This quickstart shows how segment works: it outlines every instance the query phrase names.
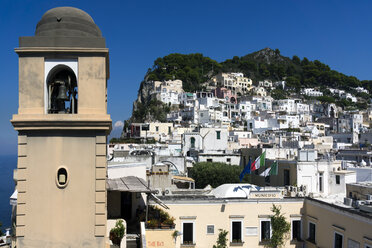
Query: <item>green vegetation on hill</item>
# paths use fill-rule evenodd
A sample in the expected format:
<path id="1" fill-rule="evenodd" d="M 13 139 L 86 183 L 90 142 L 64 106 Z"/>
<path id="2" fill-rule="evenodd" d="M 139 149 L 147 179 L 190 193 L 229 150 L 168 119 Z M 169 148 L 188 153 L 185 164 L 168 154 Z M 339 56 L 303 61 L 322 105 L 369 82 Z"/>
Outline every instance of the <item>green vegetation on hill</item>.
<path id="1" fill-rule="evenodd" d="M 179 79 L 183 81 L 183 89 L 187 92 L 193 92 L 201 89 L 201 84 L 208 80 L 211 76 L 211 75 L 220 70 L 221 66 L 219 63 L 213 60 L 208 57 L 204 57 L 202 54 L 198 53 L 186 55 L 176 53 L 160 58 L 156 59 L 153 66 L 153 69 L 148 72 L 147 77 L 147 81 L 161 81 L 166 80 Z"/>
<path id="2" fill-rule="evenodd" d="M 325 94 L 319 100 L 326 103 L 334 103 L 346 109 L 365 109 L 371 98 L 372 94 L 359 93 L 354 89 L 357 87 L 362 87 L 372 92 L 372 81 L 367 80 L 361 81 L 355 77 L 346 75 L 331 69 L 329 66 L 317 60 L 311 61 L 306 58 L 301 59 L 295 55 L 291 58 L 287 57 L 281 55 L 279 49 L 273 50 L 268 47 L 259 51 L 240 57 L 236 56 L 223 62 L 219 63 L 214 60 L 199 53 L 185 55 L 176 53 L 168 55 L 162 58 L 157 58 L 154 62 L 153 68 L 148 70 L 139 90 L 139 96 L 146 82 L 151 81 L 162 81 L 166 80 L 179 79 L 183 81 L 183 88 L 185 92 L 193 92 L 203 90 L 203 83 L 207 82 L 211 77 L 221 72 L 241 72 L 247 77 L 251 78 L 256 85 L 259 80 L 269 79 L 273 81 L 286 80 L 286 89 L 278 88 L 271 90 L 270 94 L 275 99 L 283 99 L 288 97 L 291 93 L 298 94 L 301 88 L 308 87 L 317 88 Z M 138 122 L 153 120 L 166 121 L 166 115 L 170 110 L 169 106 L 147 97 L 138 102 L 133 112 L 131 120 Z M 330 94 L 329 88 L 341 89 L 360 97 L 358 103 L 353 103 L 349 100 L 339 98 Z M 314 97 L 310 97 L 302 96 L 306 99 L 317 99 Z"/>
<path id="3" fill-rule="evenodd" d="M 291 59 L 280 55 L 280 51 L 278 49 L 274 50 L 267 48 L 241 57 L 236 56 L 221 63 L 222 67 L 222 71 L 229 72 L 243 72 L 245 76 L 252 78 L 255 81 L 270 79 L 274 81 L 285 80 L 287 87 L 292 89 L 295 91 L 299 91 L 301 87 L 320 87 L 323 91 L 327 88 L 335 88 L 342 89 L 353 92 L 355 87 L 359 87 L 360 86 L 370 90 L 372 89 L 372 81 L 360 81 L 355 77 L 346 75 L 331 69 L 328 65 L 324 64 L 317 60 L 311 61 L 306 58 L 301 59 L 295 55 Z"/>
<path id="4" fill-rule="evenodd" d="M 295 91 L 299 91 L 301 87 L 318 87 L 325 91 L 328 88 L 336 88 L 345 90 L 357 94 L 353 88 L 360 86 L 372 92 L 372 81 L 367 80 L 361 81 L 353 76 L 348 76 L 334 70 L 331 70 L 329 66 L 317 60 L 311 61 L 306 58 L 301 59 L 295 55 L 291 58 L 287 57 L 281 55 L 279 49 L 274 50 L 266 48 L 259 51 L 240 57 L 236 56 L 223 62 L 219 63 L 199 53 L 191 54 L 187 55 L 175 53 L 155 60 L 153 68 L 149 70 L 146 76 L 146 80 L 164 80 L 179 79 L 183 81 L 184 89 L 187 92 L 193 92 L 201 89 L 201 84 L 205 82 L 212 76 L 220 72 L 241 72 L 255 82 L 266 79 L 274 81 L 285 80 L 287 87 Z M 371 95 L 360 93 L 358 94 L 368 99 Z"/>

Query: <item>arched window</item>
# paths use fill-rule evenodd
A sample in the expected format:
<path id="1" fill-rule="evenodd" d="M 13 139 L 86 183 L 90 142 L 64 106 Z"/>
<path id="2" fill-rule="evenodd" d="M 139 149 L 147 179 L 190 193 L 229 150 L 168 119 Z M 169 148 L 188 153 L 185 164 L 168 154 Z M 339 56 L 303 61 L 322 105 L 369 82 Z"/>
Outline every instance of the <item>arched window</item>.
<path id="1" fill-rule="evenodd" d="M 48 106 L 47 113 L 52 114 L 76 114 L 78 110 L 78 96 L 77 79 L 75 74 L 73 70 L 69 67 L 65 65 L 60 64 L 51 69 L 47 77 L 47 95 Z"/>
<path id="2" fill-rule="evenodd" d="M 193 137 L 190 138 L 191 148 L 194 149 L 195 147 L 195 138 Z"/>

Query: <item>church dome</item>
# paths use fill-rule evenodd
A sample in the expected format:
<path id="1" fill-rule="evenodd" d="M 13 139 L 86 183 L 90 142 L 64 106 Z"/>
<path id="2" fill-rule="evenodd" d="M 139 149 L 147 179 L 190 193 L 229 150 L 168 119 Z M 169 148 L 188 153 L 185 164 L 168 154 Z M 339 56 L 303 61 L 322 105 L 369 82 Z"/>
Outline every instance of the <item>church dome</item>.
<path id="1" fill-rule="evenodd" d="M 101 31 L 95 23 L 91 16 L 84 11 L 77 8 L 69 7 L 58 7 L 49 10 L 44 14 L 39 22 L 38 22 L 35 33 L 35 36 L 44 37 L 102 37 Z"/>

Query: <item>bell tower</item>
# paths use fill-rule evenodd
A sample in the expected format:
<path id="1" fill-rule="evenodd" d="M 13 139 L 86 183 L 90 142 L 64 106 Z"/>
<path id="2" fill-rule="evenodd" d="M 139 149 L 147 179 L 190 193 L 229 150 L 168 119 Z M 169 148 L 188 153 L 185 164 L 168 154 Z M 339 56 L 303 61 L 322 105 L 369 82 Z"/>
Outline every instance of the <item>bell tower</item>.
<path id="1" fill-rule="evenodd" d="M 16 176 L 18 196 L 16 211 L 15 234 L 17 238 L 17 247 L 105 247 L 106 223 L 106 176 L 107 172 L 106 157 L 106 138 L 111 129 L 111 120 L 107 112 L 107 80 L 109 76 L 109 54 L 100 30 L 89 14 L 79 9 L 68 7 L 57 7 L 46 12 L 36 26 L 35 36 L 19 38 L 19 48 L 14 49 L 19 57 L 19 104 L 18 113 L 13 116 L 11 122 L 18 134 L 18 159 Z"/>

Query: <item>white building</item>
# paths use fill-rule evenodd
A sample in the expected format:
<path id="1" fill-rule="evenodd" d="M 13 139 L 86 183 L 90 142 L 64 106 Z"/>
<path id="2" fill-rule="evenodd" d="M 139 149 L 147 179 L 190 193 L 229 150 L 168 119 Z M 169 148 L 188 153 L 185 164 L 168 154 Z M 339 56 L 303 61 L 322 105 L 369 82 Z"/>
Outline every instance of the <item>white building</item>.
<path id="1" fill-rule="evenodd" d="M 255 105 L 255 109 L 253 110 L 262 111 L 272 111 L 272 106 L 273 98 L 269 96 L 264 97 L 256 96 L 252 96 L 252 98 L 251 103 Z"/>
<path id="2" fill-rule="evenodd" d="M 363 115 L 361 114 L 347 114 L 338 119 L 338 132 L 342 133 L 349 132 L 354 132 L 359 133 L 363 127 Z"/>
<path id="3" fill-rule="evenodd" d="M 341 161 L 321 160 L 317 159 L 316 151 L 306 150 L 300 150 L 299 153 L 299 157 L 297 165 L 297 184 L 298 186 L 302 185 L 306 186 L 306 192 L 316 194 L 321 196 L 325 196 L 337 194 L 346 194 L 346 184 L 356 182 L 356 176 L 355 172 L 347 171 L 341 169 Z M 316 153 L 313 156 L 312 153 Z"/>
<path id="4" fill-rule="evenodd" d="M 252 80 L 246 77 L 244 77 L 243 73 L 221 73 L 215 76 L 215 80 L 217 84 L 222 86 L 230 90 L 235 93 L 237 92 L 241 92 L 243 93 L 248 92 L 252 85 Z"/>
<path id="5" fill-rule="evenodd" d="M 225 153 L 228 147 L 228 132 L 226 128 L 200 128 L 200 132 L 190 132 L 184 133 L 182 142 L 183 146 L 183 152 L 184 156 L 191 156 L 194 150 L 200 153 L 208 153 L 221 154 Z"/>
<path id="6" fill-rule="evenodd" d="M 209 109 L 199 110 L 198 111 L 198 124 L 200 124 L 206 126 L 216 124 L 220 124 L 222 120 L 222 111 L 219 110 L 215 108 L 207 108 Z"/>
<path id="7" fill-rule="evenodd" d="M 350 101 L 355 103 L 357 102 L 357 98 L 351 94 L 349 93 L 345 93 L 340 96 L 342 99 L 346 99 L 350 100 Z"/>
<path id="8" fill-rule="evenodd" d="M 271 80 L 265 80 L 264 81 L 260 81 L 259 80 L 258 85 L 265 88 L 272 88 L 273 86 L 273 84 Z"/>
<path id="9" fill-rule="evenodd" d="M 356 87 L 355 90 L 360 93 L 367 93 L 368 94 L 369 93 L 367 89 L 365 89 L 362 87 Z"/>
<path id="10" fill-rule="evenodd" d="M 310 106 L 307 104 L 297 102 L 296 105 L 296 113 L 299 114 L 309 114 L 310 112 Z"/>
<path id="11" fill-rule="evenodd" d="M 179 94 L 179 103 L 186 107 L 193 107 L 195 105 L 196 95 L 195 93 L 184 92 Z"/>
<path id="12" fill-rule="evenodd" d="M 323 96 L 323 93 L 313 88 L 304 88 L 306 89 L 302 89 L 302 94 L 309 96 L 316 97 Z"/>
<path id="13" fill-rule="evenodd" d="M 241 101 L 238 105 L 238 107 L 241 117 L 242 120 L 246 120 L 251 118 L 251 115 L 252 109 L 254 105 L 249 101 Z"/>
<path id="14" fill-rule="evenodd" d="M 164 91 L 160 93 L 160 98 L 159 100 L 166 104 L 177 105 L 179 104 L 179 93 L 173 91 L 169 91 L 167 92 L 165 88 Z"/>
<path id="15" fill-rule="evenodd" d="M 260 86 L 256 87 L 253 88 L 253 93 L 258 96 L 264 97 L 267 96 L 267 92 L 265 88 Z"/>
<path id="16" fill-rule="evenodd" d="M 196 98 L 197 104 L 196 102 L 195 107 L 197 107 L 202 110 L 203 109 L 216 108 L 220 106 L 219 103 L 219 99 L 215 97 L 214 96 L 212 93 L 208 92 L 197 92 L 196 94 Z"/>
<path id="17" fill-rule="evenodd" d="M 276 105 L 274 109 L 274 110 L 282 112 L 286 112 L 290 114 L 291 113 L 296 113 L 296 106 L 295 99 L 281 99 L 276 101 Z"/>

